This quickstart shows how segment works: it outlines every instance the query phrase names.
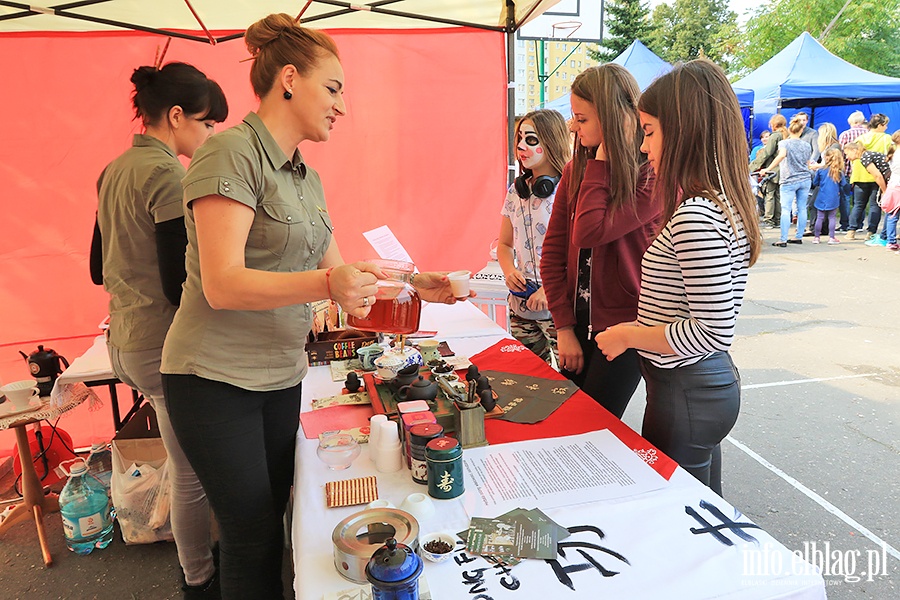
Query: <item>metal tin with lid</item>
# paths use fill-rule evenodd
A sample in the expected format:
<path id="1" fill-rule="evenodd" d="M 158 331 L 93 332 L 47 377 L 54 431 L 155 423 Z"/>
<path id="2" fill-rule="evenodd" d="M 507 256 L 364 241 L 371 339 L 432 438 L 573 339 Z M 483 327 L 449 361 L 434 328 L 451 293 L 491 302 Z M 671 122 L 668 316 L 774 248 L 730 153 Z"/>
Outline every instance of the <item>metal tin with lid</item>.
<path id="1" fill-rule="evenodd" d="M 449 499 L 459 497 L 464 491 L 462 460 L 462 448 L 458 440 L 448 437 L 439 437 L 428 442 L 425 451 L 427 469 L 428 495 L 438 499 Z"/>
<path id="2" fill-rule="evenodd" d="M 412 426 L 409 431 L 410 459 L 411 476 L 414 481 L 423 485 L 427 483 L 427 465 L 425 455 L 425 450 L 427 443 L 431 440 L 444 436 L 444 430 L 442 426 L 436 423 L 422 423 Z"/>
<path id="3" fill-rule="evenodd" d="M 352 514 L 338 523 L 332 534 L 334 565 L 340 575 L 356 583 L 363 584 L 367 583 L 365 569 L 370 558 L 385 542 L 389 537 L 417 551 L 419 527 L 417 520 L 410 514 L 402 510 L 390 508 L 378 509 L 368 509 Z"/>

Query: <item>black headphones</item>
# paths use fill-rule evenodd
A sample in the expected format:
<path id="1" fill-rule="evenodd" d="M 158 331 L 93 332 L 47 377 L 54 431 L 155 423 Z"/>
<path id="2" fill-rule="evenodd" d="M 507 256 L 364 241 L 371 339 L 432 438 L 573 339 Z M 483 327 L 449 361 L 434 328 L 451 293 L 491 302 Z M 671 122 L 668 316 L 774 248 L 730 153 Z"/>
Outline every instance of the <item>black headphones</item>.
<path id="1" fill-rule="evenodd" d="M 526 199 L 533 195 L 539 198 L 547 198 L 553 193 L 560 177 L 552 177 L 544 175 L 537 177 L 530 188 L 527 180 L 532 177 L 532 171 L 526 168 L 521 175 L 514 180 L 515 191 L 520 198 Z"/>

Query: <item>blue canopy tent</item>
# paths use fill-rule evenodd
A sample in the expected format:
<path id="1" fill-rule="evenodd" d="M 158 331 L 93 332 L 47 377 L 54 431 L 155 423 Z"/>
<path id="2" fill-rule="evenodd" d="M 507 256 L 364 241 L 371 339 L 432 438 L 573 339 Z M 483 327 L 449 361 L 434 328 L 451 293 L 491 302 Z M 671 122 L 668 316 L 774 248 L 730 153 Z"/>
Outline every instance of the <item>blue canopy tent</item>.
<path id="1" fill-rule="evenodd" d="M 735 83 L 735 87 L 746 88 L 755 91 L 754 110 L 756 120 L 754 135 L 764 129 L 773 114 L 781 113 L 788 117 L 799 109 L 809 109 L 811 126 L 828 121 L 834 123 L 839 132 L 846 127 L 846 118 L 853 111 L 862 110 L 867 117 L 874 112 L 885 113 L 895 123 L 900 123 L 900 79 L 875 74 L 855 66 L 832 54 L 808 33 L 804 32 L 780 52 L 747 76 Z"/>
<path id="2" fill-rule="evenodd" d="M 732 86 L 738 101 L 742 115 L 748 144 L 752 146 L 752 137 L 754 114 L 753 106 L 755 94 L 752 89 L 741 88 Z"/>
<path id="3" fill-rule="evenodd" d="M 624 67 L 635 77 L 641 90 L 646 89 L 654 79 L 672 70 L 672 65 L 659 57 L 638 40 L 634 40 L 632 44 L 611 62 L 616 63 Z M 571 115 L 570 97 L 572 93 L 568 93 L 546 104 L 542 108 L 558 110 L 567 120 Z"/>

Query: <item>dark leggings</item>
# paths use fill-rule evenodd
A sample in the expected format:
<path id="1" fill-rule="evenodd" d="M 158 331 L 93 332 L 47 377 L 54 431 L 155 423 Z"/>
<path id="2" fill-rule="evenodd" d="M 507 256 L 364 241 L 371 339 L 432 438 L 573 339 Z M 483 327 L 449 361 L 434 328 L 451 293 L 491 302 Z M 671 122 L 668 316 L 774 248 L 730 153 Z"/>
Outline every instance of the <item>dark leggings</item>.
<path id="1" fill-rule="evenodd" d="M 562 369 L 562 374 L 620 420 L 641 378 L 637 352 L 633 349 L 627 350 L 612 361 L 608 361 L 599 349 L 593 339 L 588 337 L 587 325 L 579 321 L 574 330 L 582 349 L 584 359 L 582 371 L 578 374 Z"/>
<path id="2" fill-rule="evenodd" d="M 282 599 L 283 516 L 293 480 L 295 443 L 299 420 L 301 386 L 270 392 L 252 392 L 224 383 L 207 380 L 193 375 L 164 375 L 163 385 L 172 426 L 188 460 L 193 467 L 215 512 L 220 528 L 220 577 L 222 599 Z"/>
<path id="3" fill-rule="evenodd" d="M 718 494 L 722 496 L 720 443 L 731 430 L 737 419 L 740 406 L 740 376 L 728 353 L 719 352 L 693 365 L 668 369 L 658 368 L 642 357 L 640 364 L 647 390 L 647 405 L 643 419 L 642 436 L 675 461 L 695 477 Z"/>

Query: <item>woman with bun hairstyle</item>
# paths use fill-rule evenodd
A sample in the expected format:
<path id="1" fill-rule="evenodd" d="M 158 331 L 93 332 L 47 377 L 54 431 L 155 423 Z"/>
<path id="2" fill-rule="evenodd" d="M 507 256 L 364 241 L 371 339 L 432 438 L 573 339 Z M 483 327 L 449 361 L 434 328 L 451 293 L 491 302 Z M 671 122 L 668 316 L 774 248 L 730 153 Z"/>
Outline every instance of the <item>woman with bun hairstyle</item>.
<path id="1" fill-rule="evenodd" d="M 497 253 L 498 262 L 503 270 L 510 294 L 508 300 L 510 329 L 513 336 L 548 363 L 556 356 L 556 332 L 548 308 L 539 268 L 547 226 L 552 210 L 558 182 L 565 165 L 571 157 L 570 136 L 564 117 L 555 110 L 541 109 L 524 115 L 515 129 L 516 150 L 521 173 L 509 188 L 501 212 L 501 224 Z"/>
<path id="2" fill-rule="evenodd" d="M 162 364 L 163 380 L 173 427 L 210 500 L 220 526 L 220 567 L 223 599 L 282 598 L 283 516 L 293 479 L 295 446 L 299 420 L 302 381 L 308 369 L 305 342 L 313 321 L 309 303 L 331 298 L 348 313 L 364 317 L 375 301 L 376 280 L 385 276 L 373 263 L 345 264 L 332 234 L 332 225 L 319 176 L 305 161 L 297 147 L 303 141 L 324 142 L 346 109 L 343 98 L 344 76 L 335 43 L 326 33 L 300 26 L 288 14 L 273 14 L 249 26 L 244 38 L 253 59 L 249 77 L 260 106 L 237 125 L 211 138 L 194 158 L 183 181 L 188 244 L 186 256 L 187 277 L 180 306 L 165 341 Z M 419 273 L 412 280 L 424 300 L 454 303 L 445 274 Z"/>
<path id="3" fill-rule="evenodd" d="M 119 379 L 141 392 L 155 410 L 160 432 L 167 453 L 171 490 L 170 506 L 172 530 L 184 576 L 185 598 L 218 598 L 218 589 L 210 543 L 210 513 L 207 498 L 173 431 L 165 402 L 160 372 L 163 342 L 180 302 L 185 273 L 185 247 L 187 243 L 181 185 L 185 170 L 177 158 L 180 154 L 189 158 L 212 135 L 216 123 L 224 121 L 229 111 L 221 88 L 192 65 L 174 62 L 159 68 L 142 66 L 132 74 L 134 115 L 141 120 L 145 133 L 134 135 L 132 147 L 105 168 L 98 182 L 99 199 L 97 224 L 91 251 L 91 272 L 94 283 L 102 284 L 110 294 L 108 344 L 112 368 Z"/>
<path id="4" fill-rule="evenodd" d="M 643 149 L 657 174 L 655 193 L 664 206 L 664 228 L 643 257 L 638 320 L 614 325 L 596 336 L 597 347 L 610 361 L 629 349 L 638 349 L 648 396 L 641 435 L 721 496 L 721 458 L 719 444 L 736 422 L 740 404 L 740 378 L 728 352 L 734 338 L 736 320 L 741 308 L 749 267 L 758 259 L 761 243 L 756 205 L 746 174 L 746 145 L 741 114 L 736 97 L 722 68 L 701 58 L 678 66 L 651 84 L 641 96 L 639 107 L 644 137 Z"/>
<path id="5" fill-rule="evenodd" d="M 593 344 L 593 334 L 619 322 L 636 318 L 640 275 L 640 259 L 654 237 L 660 211 L 658 203 L 652 200 L 653 172 L 640 150 L 642 138 L 637 112 L 639 88 L 634 78 L 625 68 L 613 63 L 585 69 L 573 82 L 571 99 L 573 114 L 572 129 L 576 137 L 573 159 L 564 169 L 544 242 L 541 270 L 549 306 L 557 330 L 559 361 L 562 373 L 614 415 L 621 417 L 641 378 L 636 351 L 626 351 L 614 361 L 608 362 Z"/>

